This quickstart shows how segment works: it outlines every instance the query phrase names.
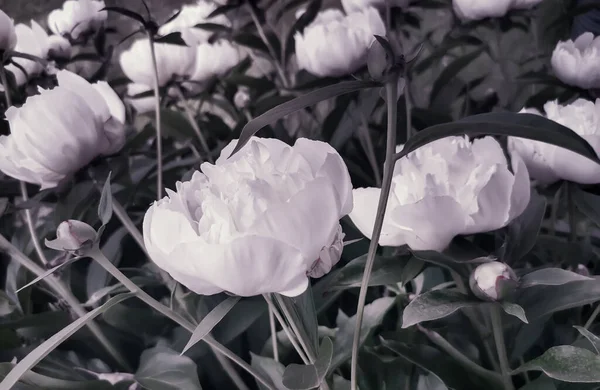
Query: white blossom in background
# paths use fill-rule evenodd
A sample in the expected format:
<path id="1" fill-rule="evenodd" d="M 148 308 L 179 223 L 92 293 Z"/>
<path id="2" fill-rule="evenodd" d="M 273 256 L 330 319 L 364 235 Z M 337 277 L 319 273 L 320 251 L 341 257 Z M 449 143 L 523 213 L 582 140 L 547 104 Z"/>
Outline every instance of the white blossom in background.
<path id="1" fill-rule="evenodd" d="M 76 74 L 64 70 L 57 73 L 58 86 L 50 90 L 40 89 L 40 94 L 29 97 L 22 107 L 10 107 L 5 113 L 10 126 L 11 134 L 7 136 L 0 136 L 0 171 L 16 179 L 41 185 L 42 189 L 55 187 L 62 180 L 87 164 L 98 155 L 115 153 L 123 146 L 125 139 L 123 126 L 115 116 L 121 112 L 116 96 L 110 96 L 105 87 L 91 84 Z"/>
<path id="2" fill-rule="evenodd" d="M 181 32 L 183 38 L 188 45 L 193 45 L 206 42 L 213 33 L 207 30 L 193 27 L 198 24 L 205 23 L 219 24 L 225 26 L 229 26 L 232 24 L 225 15 L 221 14 L 209 19 L 207 18 L 219 5 L 212 1 L 199 0 L 194 4 L 187 4 L 182 6 L 179 14 L 176 18 L 160 27 L 158 32 L 160 36 L 175 32 Z"/>
<path id="3" fill-rule="evenodd" d="M 529 175 L 523 160 L 517 155 L 513 156 L 510 168 L 499 143 L 492 136 L 472 141 L 465 137 L 447 137 L 422 147 L 396 162 L 390 196 L 379 243 L 383 246 L 400 246 L 406 244 L 414 250 L 444 250 L 455 236 L 495 230 L 505 226 L 524 211 L 529 201 L 530 191 Z M 381 188 L 360 188 L 354 190 L 355 207 L 350 214 L 352 221 L 365 236 L 371 238 Z M 401 151 L 402 145 L 396 151 Z"/>
<path id="4" fill-rule="evenodd" d="M 165 43 L 154 43 L 158 73 L 159 85 L 163 86 L 175 78 L 182 78 L 190 75 L 194 68 L 196 57 L 196 51 L 194 47 L 184 46 Z M 154 70 L 148 37 L 134 42 L 129 49 L 125 50 L 121 55 L 119 60 L 122 70 L 129 79 L 136 83 L 150 86 L 154 86 Z"/>
<path id="5" fill-rule="evenodd" d="M 107 11 L 99 11 L 105 7 L 105 2 L 102 0 L 68 0 L 63 3 L 62 8 L 56 9 L 50 12 L 47 20 L 49 29 L 55 34 L 63 36 L 73 40 L 77 40 L 83 36 L 94 33 L 104 25 L 107 19 Z"/>
<path id="6" fill-rule="evenodd" d="M 145 114 L 143 113 L 154 111 L 155 107 L 154 108 L 155 102 L 153 92 L 153 88 L 142 84 L 133 83 L 129 83 L 127 86 L 125 101 L 131 105 L 135 109 L 138 114 Z M 136 95 L 140 95 L 144 93 L 144 97 L 136 97 Z"/>
<path id="7" fill-rule="evenodd" d="M 71 58 L 72 54 L 72 47 L 69 41 L 65 38 L 59 35 L 49 35 L 48 38 L 48 44 L 49 48 L 48 53 L 48 57 L 54 59 L 58 59 L 67 60 Z"/>
<path id="8" fill-rule="evenodd" d="M 575 41 L 571 40 L 561 41 L 557 44 L 552 54 L 551 62 L 554 73 L 558 78 L 566 84 L 585 89 L 591 89 L 600 88 L 600 37 L 595 37 L 591 32 L 586 32 L 578 37 Z"/>
<path id="9" fill-rule="evenodd" d="M 35 56 L 42 59 L 46 59 L 50 48 L 48 40 L 48 35 L 42 27 L 36 22 L 32 20 L 31 27 L 20 23 L 15 26 L 15 30 L 17 38 L 17 43 L 14 50 L 23 53 Z M 17 86 L 22 86 L 30 79 L 41 74 L 44 70 L 44 66 L 40 62 L 23 58 L 16 57 L 11 60 L 20 66 L 10 64 L 6 66 L 6 70 L 12 73 L 15 78 Z"/>
<path id="10" fill-rule="evenodd" d="M 15 30 L 14 22 L 7 14 L 0 10 L 0 51 L 13 50 L 17 42 L 17 38 Z"/>
<path id="11" fill-rule="evenodd" d="M 348 13 L 361 10 L 367 8 L 371 7 L 375 7 L 379 9 L 385 9 L 388 0 L 342 0 L 342 6 L 345 12 Z M 389 0 L 390 6 L 395 7 L 399 7 L 403 8 L 408 6 L 411 0 Z"/>
<path id="12" fill-rule="evenodd" d="M 303 33 L 296 33 L 295 38 L 296 56 L 299 68 L 304 69 L 311 73 L 321 77 L 332 76 L 341 76 L 355 71 L 366 64 L 367 52 L 370 45 L 374 39 L 373 35 L 385 35 L 385 28 L 384 23 L 377 9 L 370 7 L 363 10 L 350 13 L 346 16 L 342 11 L 335 9 L 330 9 L 320 12 L 312 23 L 304 29 Z"/>
<path id="13" fill-rule="evenodd" d="M 176 191 L 167 190 L 168 196 L 154 203 L 146 213 L 143 224 L 144 242 L 152 260 L 176 280 L 198 294 L 210 295 L 225 291 L 241 296 L 250 296 L 266 293 L 279 293 L 289 296 L 296 296 L 307 290 L 309 276 L 319 276 L 329 271 L 339 259 L 342 234 L 339 229 L 339 220 L 352 210 L 352 186 L 347 168 L 338 153 L 326 143 L 299 138 L 292 147 L 277 139 L 265 139 L 253 137 L 237 154 L 228 159 L 238 140 L 233 141 L 224 148 L 215 164 L 204 163 L 188 182 L 177 182 Z"/>
<path id="14" fill-rule="evenodd" d="M 183 85 L 192 90 L 204 87 L 205 83 L 217 77 L 223 76 L 226 74 L 242 60 L 242 54 L 239 48 L 227 41 L 222 40 L 214 43 L 203 43 L 196 46 L 196 58 L 194 67 L 190 73 L 189 78 L 190 82 Z"/>
<path id="15" fill-rule="evenodd" d="M 600 168 L 597 164 L 582 156 L 563 148 L 538 141 L 515 137 L 509 137 L 508 146 L 511 151 L 519 154 L 525 162 L 532 178 L 536 179 L 541 184 L 551 184 L 561 179 L 584 184 L 593 184 L 600 183 Z M 571 129 L 587 141 L 596 152 L 600 154 L 600 98 L 594 102 L 583 99 L 578 99 L 570 105 L 561 105 L 556 101 L 547 102 L 544 106 L 545 117 Z M 541 115 L 538 110 L 526 109 L 520 112 Z"/>
<path id="16" fill-rule="evenodd" d="M 453 8 L 456 15 L 463 20 L 478 20 L 490 17 L 502 17 L 510 10 L 514 0 L 453 0 Z"/>

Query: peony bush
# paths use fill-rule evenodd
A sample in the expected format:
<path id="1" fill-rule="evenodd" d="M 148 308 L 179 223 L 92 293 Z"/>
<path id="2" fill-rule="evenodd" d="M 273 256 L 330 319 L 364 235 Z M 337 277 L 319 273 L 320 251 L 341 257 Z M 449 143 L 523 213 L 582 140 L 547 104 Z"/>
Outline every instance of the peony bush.
<path id="1" fill-rule="evenodd" d="M 107 2 L 95 0 L 67 0 L 58 8 L 24 18 L 9 4 L 0 4 L 0 112 L 0 265 L 0 389 L 129 389 L 351 390 L 594 389 L 600 386 L 598 358 L 600 178 L 597 38 L 593 28 L 578 37 L 569 35 L 573 17 L 593 10 L 593 6 L 544 0 L 451 1 L 427 0 L 372 0 L 252 2 L 190 1 L 175 10 L 166 2 Z"/>

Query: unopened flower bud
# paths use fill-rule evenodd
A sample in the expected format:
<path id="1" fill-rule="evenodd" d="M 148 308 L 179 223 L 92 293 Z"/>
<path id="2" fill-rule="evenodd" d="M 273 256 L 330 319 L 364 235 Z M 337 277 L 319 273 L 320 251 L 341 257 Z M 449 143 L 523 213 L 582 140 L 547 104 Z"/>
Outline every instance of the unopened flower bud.
<path id="1" fill-rule="evenodd" d="M 480 264 L 472 273 L 469 282 L 472 292 L 479 298 L 483 300 L 494 301 L 498 301 L 502 300 L 511 294 L 516 288 L 518 284 L 518 280 L 516 275 L 512 269 L 506 264 L 495 261 Z"/>
<path id="2" fill-rule="evenodd" d="M 589 270 L 586 266 L 582 264 L 578 264 L 575 270 L 576 273 L 583 276 L 590 277 L 591 275 L 590 271 Z"/>
<path id="3" fill-rule="evenodd" d="M 96 240 L 97 236 L 96 230 L 86 223 L 76 220 L 68 220 L 62 222 L 58 227 L 56 232 L 57 238 L 54 240 L 46 240 L 46 244 L 49 248 L 76 253 L 91 247 Z"/>
<path id="4" fill-rule="evenodd" d="M 240 87 L 236 93 L 234 97 L 234 102 L 236 107 L 240 109 L 243 109 L 248 107 L 250 101 L 250 97 L 248 89 L 244 87 Z"/>
<path id="5" fill-rule="evenodd" d="M 384 77 L 387 71 L 393 64 L 393 58 L 389 58 L 388 53 L 382 45 L 378 40 L 374 40 L 370 46 L 367 53 L 367 66 L 369 74 L 373 80 L 382 80 Z"/>
<path id="6" fill-rule="evenodd" d="M 319 255 L 319 258 L 314 262 L 309 270 L 308 269 L 307 275 L 313 278 L 319 278 L 330 272 L 333 266 L 340 260 L 343 249 L 343 239 L 345 236 L 340 225 L 330 246 L 323 247 Z"/>

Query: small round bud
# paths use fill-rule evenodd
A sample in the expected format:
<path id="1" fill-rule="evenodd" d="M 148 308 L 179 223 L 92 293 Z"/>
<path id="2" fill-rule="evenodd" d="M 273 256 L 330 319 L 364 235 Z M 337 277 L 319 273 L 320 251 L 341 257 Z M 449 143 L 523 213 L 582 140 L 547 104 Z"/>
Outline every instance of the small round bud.
<path id="1" fill-rule="evenodd" d="M 244 87 L 240 87 L 242 88 L 239 88 L 234 97 L 234 104 L 235 104 L 237 108 L 242 109 L 247 108 L 250 102 L 250 97 L 248 89 Z"/>
<path id="2" fill-rule="evenodd" d="M 518 279 L 512 268 L 505 264 L 497 261 L 482 263 L 472 273 L 469 282 L 472 292 L 479 298 L 483 300 L 494 301 L 499 301 L 504 299 L 512 293 L 516 288 L 518 284 Z"/>
<path id="3" fill-rule="evenodd" d="M 76 253 L 89 248 L 93 245 L 97 238 L 97 234 L 96 230 L 86 223 L 76 220 L 68 220 L 62 222 L 58 227 L 56 232 L 57 238 L 54 240 L 46 240 L 46 244 L 48 247 L 53 249 Z"/>

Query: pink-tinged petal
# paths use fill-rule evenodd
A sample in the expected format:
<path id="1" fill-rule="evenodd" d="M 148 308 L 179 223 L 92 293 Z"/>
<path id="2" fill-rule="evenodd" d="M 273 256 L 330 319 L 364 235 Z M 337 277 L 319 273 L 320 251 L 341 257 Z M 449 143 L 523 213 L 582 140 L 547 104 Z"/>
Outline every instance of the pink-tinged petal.
<path id="1" fill-rule="evenodd" d="M 330 244 L 337 229 L 339 217 L 336 200 L 337 196 L 334 189 L 327 179 L 320 178 L 306 184 L 305 188 L 283 203 L 275 204 L 266 209 L 264 213 L 249 230 L 252 234 L 270 237 L 285 243 L 297 249 L 304 255 L 306 262 L 305 271 L 319 257 L 319 253 L 322 248 Z"/>
<path id="2" fill-rule="evenodd" d="M 289 296 L 296 296 L 305 291 L 309 283 L 307 275 L 304 257 L 298 250 L 275 239 L 261 236 L 244 236 L 222 245 L 213 245 L 196 242 L 179 244 L 170 256 L 171 263 L 183 259 L 194 259 L 185 272 L 191 277 L 180 281 L 189 289 L 199 294 L 207 295 L 215 292 L 217 288 L 241 296 L 252 296 L 267 293 L 279 293 Z M 205 287 L 210 283 L 210 288 Z"/>
<path id="3" fill-rule="evenodd" d="M 551 163 L 554 170 L 560 178 L 582 184 L 593 184 L 600 183 L 600 165 L 576 153 L 564 148 L 557 147 L 552 157 Z M 592 135 L 584 135 L 583 137 L 592 147 L 597 153 L 600 152 L 600 136 Z"/>
<path id="4" fill-rule="evenodd" d="M 448 196 L 427 196 L 416 203 L 397 206 L 389 211 L 391 229 L 395 229 L 398 235 L 403 237 L 408 246 L 414 250 L 432 250 L 441 251 L 446 248 L 454 237 L 463 232 L 466 226 L 466 216 L 461 206 L 452 198 Z"/>
<path id="5" fill-rule="evenodd" d="M 362 234 L 371 240 L 375 221 L 378 203 L 381 192 L 381 188 L 358 188 L 353 191 L 354 206 L 352 211 L 349 216 L 354 224 Z M 384 246 L 400 246 L 406 244 L 404 232 L 396 228 L 392 223 L 390 215 L 390 211 L 398 207 L 398 203 L 394 199 L 392 194 L 390 196 L 379 241 L 379 245 Z"/>

